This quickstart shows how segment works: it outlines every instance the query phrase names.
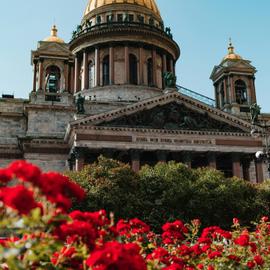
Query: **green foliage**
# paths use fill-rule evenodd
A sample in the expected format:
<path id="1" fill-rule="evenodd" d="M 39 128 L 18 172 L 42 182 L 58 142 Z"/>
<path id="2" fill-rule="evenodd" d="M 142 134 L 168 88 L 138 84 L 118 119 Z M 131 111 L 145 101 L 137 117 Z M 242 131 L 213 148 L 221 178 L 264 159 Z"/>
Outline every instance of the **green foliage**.
<path id="1" fill-rule="evenodd" d="M 87 190 L 87 199 L 84 205 L 76 206 L 81 210 L 95 211 L 101 208 L 114 212 L 117 218 L 130 218 L 137 217 L 148 223 L 154 228 L 159 228 L 166 221 L 171 221 L 177 219 L 181 219 L 187 221 L 197 218 L 201 219 L 203 226 L 218 225 L 224 228 L 229 228 L 233 218 L 238 217 L 244 225 L 249 225 L 250 220 L 258 220 L 261 216 L 269 214 L 270 202 L 270 182 L 260 186 L 256 186 L 243 180 L 236 178 L 228 179 L 219 171 L 208 168 L 204 168 L 193 170 L 188 168 L 182 164 L 173 162 L 165 163 L 160 163 L 153 167 L 148 166 L 144 166 L 138 174 L 134 173 L 129 166 L 113 160 L 100 157 L 97 162 L 84 168 L 81 172 L 71 172 L 67 174 L 79 184 Z"/>
<path id="2" fill-rule="evenodd" d="M 98 160 L 98 162 L 87 166 L 80 172 L 68 172 L 67 175 L 77 183 L 83 187 L 87 193 L 87 199 L 83 204 L 75 206 L 78 209 L 88 211 L 96 211 L 102 208 L 109 212 L 113 212 L 117 218 L 125 218 L 134 217 L 136 214 L 136 210 L 137 200 L 136 195 L 138 187 L 138 176 L 131 170 L 130 166 L 114 160 L 105 158 L 101 156 Z"/>

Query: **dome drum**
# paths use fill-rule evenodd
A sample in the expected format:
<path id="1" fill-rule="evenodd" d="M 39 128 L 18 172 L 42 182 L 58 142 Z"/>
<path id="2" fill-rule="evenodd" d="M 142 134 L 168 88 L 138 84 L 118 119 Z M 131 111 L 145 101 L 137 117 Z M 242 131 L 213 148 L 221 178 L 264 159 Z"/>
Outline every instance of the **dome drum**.
<path id="1" fill-rule="evenodd" d="M 167 51 L 142 43 L 115 42 L 98 46 L 91 46 L 79 51 L 76 55 L 75 69 L 76 71 L 76 93 L 80 92 L 83 96 L 95 98 L 98 101 L 110 100 L 119 101 L 135 101 L 143 97 L 147 98 L 151 96 L 160 95 L 164 88 L 163 74 L 166 72 L 175 72 L 175 59 Z"/>

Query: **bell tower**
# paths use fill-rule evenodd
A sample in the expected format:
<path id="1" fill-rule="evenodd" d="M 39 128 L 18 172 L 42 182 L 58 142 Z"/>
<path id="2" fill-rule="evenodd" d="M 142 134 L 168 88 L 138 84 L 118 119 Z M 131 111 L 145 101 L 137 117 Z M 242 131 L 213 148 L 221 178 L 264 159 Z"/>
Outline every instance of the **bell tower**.
<path id="1" fill-rule="evenodd" d="M 256 68 L 251 65 L 251 61 L 243 59 L 240 55 L 236 54 L 231 39 L 228 48 L 228 53 L 223 59 L 219 65 L 215 66 L 210 77 L 213 82 L 215 90 L 216 103 L 216 107 L 227 112 L 240 116 L 245 117 L 249 111 L 249 106 L 257 102 L 256 101 L 255 78 Z"/>

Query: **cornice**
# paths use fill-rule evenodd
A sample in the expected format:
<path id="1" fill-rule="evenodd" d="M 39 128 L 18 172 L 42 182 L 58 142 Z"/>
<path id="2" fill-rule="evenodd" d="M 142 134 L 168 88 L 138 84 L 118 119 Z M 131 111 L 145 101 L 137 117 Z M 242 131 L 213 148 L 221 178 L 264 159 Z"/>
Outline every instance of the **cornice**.
<path id="1" fill-rule="evenodd" d="M 99 45 L 118 41 L 121 42 L 127 41 L 128 42 L 138 42 L 147 44 L 153 46 L 157 46 L 156 42 L 155 42 L 150 38 L 156 38 L 163 46 L 159 48 L 161 49 L 169 51 L 177 60 L 180 56 L 180 49 L 177 43 L 173 40 L 167 37 L 165 33 L 147 29 L 145 28 L 129 27 L 124 25 L 116 28 L 112 28 L 108 27 L 96 30 L 90 31 L 79 36 L 70 43 L 70 48 L 74 54 L 83 49 L 87 47 Z M 138 34 L 144 37 L 142 40 L 138 40 L 135 35 L 139 35 Z"/>

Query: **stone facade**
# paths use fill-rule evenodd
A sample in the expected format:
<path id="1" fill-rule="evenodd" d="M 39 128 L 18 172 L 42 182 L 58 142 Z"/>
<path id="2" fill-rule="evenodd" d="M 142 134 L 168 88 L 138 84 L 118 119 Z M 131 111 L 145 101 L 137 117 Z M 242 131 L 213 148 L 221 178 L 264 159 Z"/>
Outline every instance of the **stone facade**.
<path id="1" fill-rule="evenodd" d="M 53 26 L 50 38 L 39 42 L 36 50 L 32 51 L 33 79 L 33 88 L 28 100 L 17 99 L 6 97 L 0 98 L 0 167 L 5 166 L 14 159 L 25 159 L 36 164 L 46 171 L 80 170 L 82 166 L 94 161 L 100 154 L 128 162 L 136 172 L 142 165 L 173 160 L 185 163 L 189 167 L 207 166 L 221 170 L 228 176 L 238 176 L 254 183 L 261 182 L 268 177 L 268 169 L 266 164 L 254 159 L 254 153 L 264 148 L 264 139 L 251 137 L 250 132 L 253 127 L 249 122 L 249 106 L 257 101 L 254 80 L 256 70 L 250 62 L 235 54 L 231 43 L 228 54 L 219 65 L 214 68 L 211 77 L 214 83 L 216 98 L 216 108 L 179 90 L 174 83 L 176 62 L 180 56 L 180 48 L 173 39 L 170 29 L 165 27 L 154 0 L 136 2 L 118 0 L 117 4 L 105 1 L 99 1 L 98 7 L 93 0 L 89 0 L 82 22 L 74 32 L 71 42 L 67 44 L 57 36 L 57 28 Z M 270 120 L 270 115 L 262 115 L 260 119 L 266 122 Z M 169 83 L 164 75 L 171 78 Z M 258 126 L 258 132 L 263 130 Z"/>

